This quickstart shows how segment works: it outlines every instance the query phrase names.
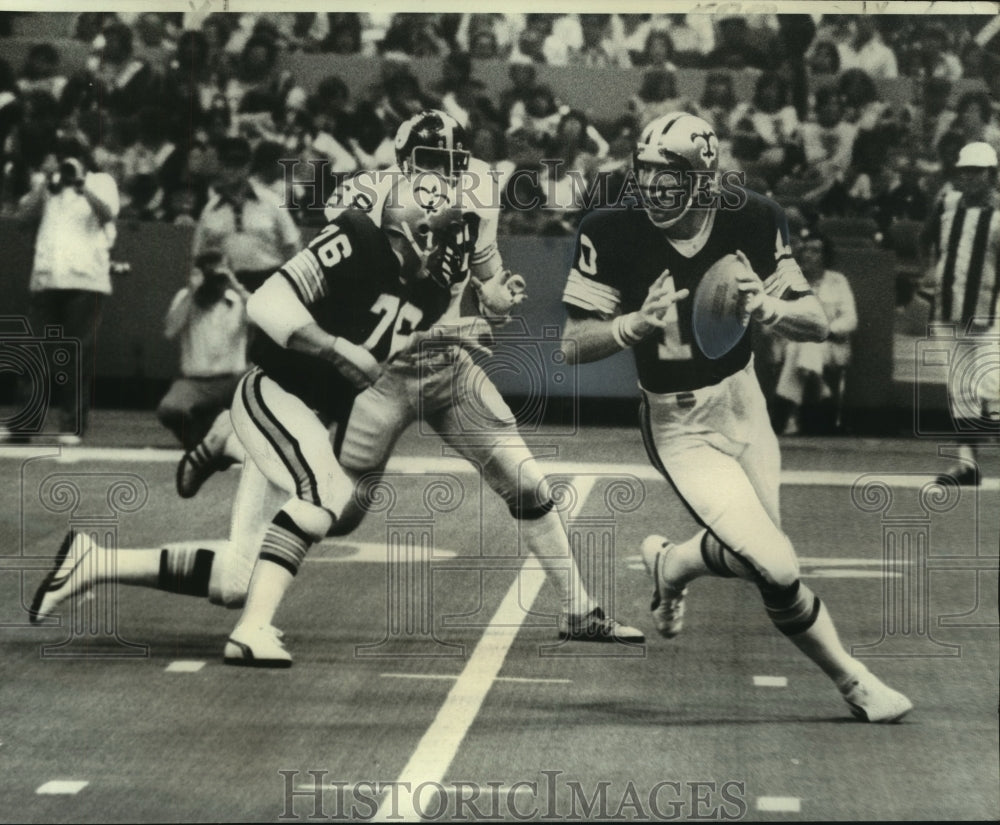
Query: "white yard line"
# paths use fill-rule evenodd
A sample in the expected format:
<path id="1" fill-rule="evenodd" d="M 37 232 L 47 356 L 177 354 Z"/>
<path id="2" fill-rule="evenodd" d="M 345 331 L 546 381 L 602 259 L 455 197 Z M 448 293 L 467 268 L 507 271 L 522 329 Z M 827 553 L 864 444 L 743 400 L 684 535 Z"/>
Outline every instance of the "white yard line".
<path id="1" fill-rule="evenodd" d="M 781 475 L 782 484 L 790 486 L 817 486 L 852 487 L 863 475 L 868 480 L 883 480 L 892 487 L 919 489 L 937 476 L 930 473 L 870 473 L 850 471 L 786 470 Z M 130 462 L 151 464 L 160 463 L 176 464 L 182 454 L 178 450 L 153 448 L 125 448 L 77 447 L 63 449 L 54 460 L 59 463 L 97 462 L 126 463 Z M 612 472 L 632 475 L 642 481 L 659 481 L 663 478 L 652 466 L 644 464 L 619 464 L 607 462 L 553 461 L 539 460 L 548 473 L 572 475 L 591 473 L 597 468 Z M 464 459 L 438 456 L 403 456 L 390 459 L 387 471 L 413 474 L 433 472 L 474 473 L 477 469 Z M 0 460 L 22 460 L 39 456 L 58 448 L 46 447 L 22 447 L 0 446 Z M 1000 490 L 1000 478 L 986 478 L 979 489 L 990 491 Z"/>
<path id="2" fill-rule="evenodd" d="M 504 662 L 508 652 L 545 581 L 544 573 L 533 569 L 533 559 L 528 559 L 518 573 L 432 723 L 423 736 L 396 781 L 401 791 L 396 801 L 384 800 L 375 817 L 375 821 L 385 821 L 390 817 L 412 822 L 421 820 L 412 797 L 401 790 L 408 787 L 412 790 L 425 783 L 441 783 L 468 731 L 474 721 Z M 572 480 L 577 492 L 577 508 L 582 507 L 597 480 L 592 475 Z"/>

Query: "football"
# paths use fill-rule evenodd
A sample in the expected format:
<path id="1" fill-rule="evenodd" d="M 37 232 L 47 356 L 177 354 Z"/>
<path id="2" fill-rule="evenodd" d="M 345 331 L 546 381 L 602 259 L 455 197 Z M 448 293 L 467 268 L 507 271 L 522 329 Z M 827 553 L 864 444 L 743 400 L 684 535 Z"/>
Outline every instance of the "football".
<path id="1" fill-rule="evenodd" d="M 705 272 L 695 292 L 693 307 L 693 331 L 699 347 L 709 358 L 716 359 L 721 358 L 733 348 L 742 337 L 749 322 L 749 316 L 740 309 L 740 291 L 737 284 L 737 276 L 747 269 L 735 254 L 728 254 L 716 262 Z"/>

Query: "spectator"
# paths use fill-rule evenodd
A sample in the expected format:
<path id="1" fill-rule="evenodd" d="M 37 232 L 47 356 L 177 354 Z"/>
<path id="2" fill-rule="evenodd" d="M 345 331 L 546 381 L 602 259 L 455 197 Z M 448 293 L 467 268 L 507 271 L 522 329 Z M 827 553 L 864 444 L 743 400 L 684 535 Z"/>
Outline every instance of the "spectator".
<path id="1" fill-rule="evenodd" d="M 921 185 L 920 175 L 915 159 L 915 152 L 904 138 L 889 148 L 880 187 L 873 200 L 873 217 L 884 237 L 890 238 L 892 225 L 898 221 L 924 221 L 928 214 L 929 197 Z"/>
<path id="2" fill-rule="evenodd" d="M 323 162 L 323 192 L 332 192 L 339 181 L 361 168 L 350 146 L 351 126 L 354 118 L 349 106 L 349 91 L 342 79 L 336 76 L 330 76 L 321 80 L 316 92 L 308 101 L 308 110 L 311 114 L 314 128 L 306 157 Z"/>
<path id="3" fill-rule="evenodd" d="M 132 204 L 132 194 L 138 185 L 138 191 L 148 203 L 155 199 L 160 205 L 164 203 L 169 192 L 180 186 L 184 170 L 184 156 L 168 138 L 168 131 L 165 127 L 168 117 L 166 111 L 156 105 L 149 105 L 138 111 L 138 138 L 123 151 L 121 162 L 120 181 L 128 196 L 123 207 Z"/>
<path id="4" fill-rule="evenodd" d="M 954 124 L 963 135 L 967 143 L 976 142 L 985 142 L 993 146 L 995 150 L 1000 150 L 1000 129 L 994 116 L 989 97 L 985 92 L 967 92 L 961 96 L 956 107 L 957 117 Z"/>
<path id="5" fill-rule="evenodd" d="M 193 129 L 204 127 L 204 120 L 216 95 L 220 92 L 219 79 L 211 70 L 209 64 L 209 42 L 201 30 L 186 30 L 178 38 L 175 54 L 166 71 L 163 83 L 163 107 L 169 114 L 169 134 L 175 142 L 183 142 Z"/>
<path id="6" fill-rule="evenodd" d="M 733 86 L 732 73 L 725 71 L 712 71 L 705 76 L 705 87 L 701 98 L 698 104 L 698 114 L 709 122 L 716 124 L 716 130 L 720 140 L 727 140 L 731 134 L 729 126 L 731 115 L 736 105 L 736 98 Z"/>
<path id="7" fill-rule="evenodd" d="M 382 55 L 396 54 L 412 58 L 421 57 L 438 57 L 449 53 L 449 47 L 439 29 L 439 15 L 424 13 L 396 13 L 393 18 L 392 23 L 381 45 Z"/>
<path id="8" fill-rule="evenodd" d="M 485 92 L 485 85 L 480 81 L 472 77 L 471 55 L 461 52 L 454 52 L 444 59 L 442 69 L 442 77 L 437 89 L 441 97 L 440 104 L 436 108 L 442 109 L 457 120 L 465 128 L 469 128 L 471 124 L 486 121 L 498 122 L 499 116 Z"/>
<path id="9" fill-rule="evenodd" d="M 537 71 L 534 64 L 525 62 L 511 62 L 508 67 L 508 76 L 511 84 L 500 93 L 500 113 L 501 121 L 505 128 L 511 124 L 511 113 L 515 104 L 520 104 L 523 112 L 524 104 L 534 93 L 537 82 Z"/>
<path id="10" fill-rule="evenodd" d="M 243 458 L 243 452 L 229 421 L 229 409 L 237 384 L 247 368 L 248 321 L 245 308 L 248 294 L 225 265 L 220 254 L 211 252 L 200 255 L 196 261 L 186 286 L 175 295 L 166 316 L 164 333 L 168 340 L 178 340 L 180 345 L 180 376 L 176 378 L 157 408 L 158 420 L 177 437 L 186 451 L 191 451 L 204 440 L 210 453 L 219 456 L 218 463 L 228 465 Z M 185 497 L 194 495 L 186 473 L 178 473 L 178 493 Z"/>
<path id="11" fill-rule="evenodd" d="M 518 63 L 526 63 L 543 64 L 547 62 L 545 51 L 545 46 L 549 33 L 532 15 L 527 25 L 518 36 L 516 48 L 512 51 L 510 58 L 511 64 Z"/>
<path id="12" fill-rule="evenodd" d="M 873 78 L 894 78 L 899 76 L 896 56 L 892 49 L 885 44 L 875 19 L 866 15 L 859 15 L 854 21 L 854 34 L 850 40 L 839 44 L 841 69 L 859 68 Z"/>
<path id="13" fill-rule="evenodd" d="M 913 127 L 911 132 L 915 148 L 921 161 L 921 166 L 925 172 L 934 172 L 937 167 L 936 147 L 943 136 L 955 121 L 956 112 L 950 105 L 952 86 L 951 82 L 943 78 L 929 77 L 923 81 L 921 97 L 911 111 Z"/>
<path id="14" fill-rule="evenodd" d="M 28 53 L 17 84 L 22 94 L 28 94 L 34 92 L 44 92 L 49 94 L 58 102 L 61 98 L 68 81 L 66 76 L 59 72 L 60 62 L 60 56 L 58 51 L 51 43 L 43 43 L 32 46 Z"/>
<path id="15" fill-rule="evenodd" d="M 616 15 L 602 14 L 581 14 L 579 19 L 582 37 L 580 48 L 575 51 L 571 50 L 568 55 L 568 64 L 585 66 L 631 68 L 631 60 L 623 40 L 620 21 Z"/>
<path id="16" fill-rule="evenodd" d="M 822 305 L 829 322 L 830 336 L 823 342 L 800 342 L 777 338 L 773 340 L 783 352 L 778 359 L 780 369 L 772 412 L 772 425 L 778 434 L 788 432 L 815 435 L 831 434 L 840 430 L 840 416 L 846 371 L 851 359 L 851 336 L 857 328 L 858 322 L 854 296 L 847 278 L 841 273 L 831 269 L 833 248 L 829 240 L 816 231 L 804 229 L 791 235 L 792 251 L 812 289 Z"/>
<path id="17" fill-rule="evenodd" d="M 886 106 L 879 98 L 876 87 L 871 77 L 861 69 L 854 68 L 843 71 L 837 81 L 837 85 L 844 109 L 844 118 L 847 122 L 855 124 L 859 130 L 872 130 L 878 123 Z"/>
<path id="18" fill-rule="evenodd" d="M 132 116 L 158 94 L 157 76 L 153 69 L 146 61 L 136 58 L 133 53 L 133 32 L 126 24 L 116 22 L 106 27 L 94 42 L 100 60 L 87 82 L 94 84 L 81 95 L 86 106 L 76 108 L 86 108 L 106 110 L 114 116 L 125 117 Z"/>
<path id="19" fill-rule="evenodd" d="M 840 72 L 841 64 L 839 51 L 834 43 L 828 40 L 819 40 L 814 43 L 807 59 L 808 67 L 812 75 L 836 75 Z"/>
<path id="20" fill-rule="evenodd" d="M 678 95 L 674 72 L 663 69 L 651 69 L 644 72 L 641 87 L 637 94 L 630 99 L 628 108 L 640 122 L 647 123 L 656 117 L 675 111 L 690 111 L 693 107 L 692 101 Z"/>
<path id="21" fill-rule="evenodd" d="M 669 24 L 668 29 L 675 49 L 674 60 L 680 68 L 699 68 L 706 62 L 706 57 L 715 47 L 715 34 L 711 15 L 694 13 L 690 14 L 668 14 Z"/>
<path id="22" fill-rule="evenodd" d="M 295 84 L 290 72 L 277 68 L 278 47 L 275 40 L 265 35 L 254 35 L 247 42 L 241 53 L 236 74 L 225 84 L 224 92 L 230 112 L 234 114 L 237 131 L 251 139 L 272 136 L 280 123 L 284 120 L 286 109 L 293 107 L 297 101 L 304 104 L 304 93 Z"/>
<path id="23" fill-rule="evenodd" d="M 799 140 L 799 122 L 795 108 L 791 105 L 787 83 L 781 76 L 773 72 L 763 72 L 757 81 L 752 102 L 738 104 L 732 113 L 730 119 L 732 132 L 741 132 L 744 140 L 752 141 L 761 147 L 756 163 L 758 172 L 773 185 L 799 158 L 792 156 L 793 151 L 797 149 Z"/>
<path id="24" fill-rule="evenodd" d="M 553 91 L 547 86 L 538 83 L 531 90 L 530 94 L 522 104 L 519 100 L 512 106 L 506 133 L 509 135 L 523 130 L 533 141 L 540 142 L 555 135 L 562 113 Z"/>
<path id="25" fill-rule="evenodd" d="M 714 67 L 738 70 L 749 68 L 766 69 L 769 63 L 767 55 L 753 43 L 746 18 L 736 15 L 726 15 L 717 20 L 716 27 L 718 38 L 716 46 L 708 56 L 706 63 Z"/>
<path id="26" fill-rule="evenodd" d="M 676 66 L 673 61 L 675 50 L 669 32 L 655 29 L 650 31 L 646 38 L 642 52 L 637 57 L 636 61 L 638 65 L 666 70 L 672 72 L 676 70 Z"/>
<path id="27" fill-rule="evenodd" d="M 221 79 L 232 72 L 232 58 L 225 49 L 236 27 L 236 15 L 221 13 L 211 13 L 202 22 L 201 29 L 208 47 L 206 62 L 209 71 Z"/>
<path id="28" fill-rule="evenodd" d="M 463 13 L 460 19 L 455 38 L 457 50 L 469 52 L 476 59 L 494 59 L 508 55 L 513 45 L 513 33 L 511 22 L 505 15 L 497 13 L 485 14 L 475 14 Z"/>
<path id="29" fill-rule="evenodd" d="M 544 164 L 539 186 L 546 194 L 546 218 L 557 223 L 569 233 L 585 208 L 585 196 L 595 180 L 599 161 L 608 153 L 608 144 L 594 127 L 589 124 L 584 114 L 577 110 L 570 110 L 561 117 L 548 154 L 551 158 L 560 160 L 559 164 Z M 550 234 L 555 227 L 549 226 Z"/>
<path id="30" fill-rule="evenodd" d="M 89 409 L 93 399 L 97 336 L 104 297 L 111 293 L 110 254 L 116 236 L 115 223 L 119 209 L 118 187 L 110 175 L 95 171 L 89 149 L 75 138 L 64 137 L 59 140 L 54 157 L 47 168 L 55 167 L 51 174 L 41 179 L 21 201 L 18 217 L 28 222 L 39 221 L 30 285 L 31 297 L 30 309 L 34 331 L 40 336 L 46 326 L 59 326 L 63 337 L 79 340 L 82 383 L 79 398 L 73 396 L 74 384 L 55 385 L 52 398 L 59 413 L 59 442 L 67 445 L 78 444 L 87 427 Z"/>
<path id="31" fill-rule="evenodd" d="M 540 26 L 547 26 L 547 33 L 542 46 L 544 61 L 550 65 L 563 66 L 570 64 L 571 56 L 578 53 L 583 46 L 583 30 L 580 20 L 580 16 L 576 14 L 562 15 L 542 15 L 534 14 L 529 17 L 529 25 L 536 20 Z"/>
<path id="32" fill-rule="evenodd" d="M 297 251 L 300 244 L 300 234 L 290 215 L 274 194 L 249 178 L 252 156 L 250 144 L 244 138 L 224 138 L 217 147 L 219 165 L 214 190 L 199 218 L 193 238 L 193 258 L 210 251 L 219 252 L 229 264 L 241 284 L 251 292 Z"/>
<path id="33" fill-rule="evenodd" d="M 328 34 L 320 47 L 322 51 L 338 54 L 357 54 L 361 52 L 362 46 L 362 27 L 360 14 L 355 12 L 331 12 L 327 14 L 328 24 Z"/>
<path id="34" fill-rule="evenodd" d="M 810 188 L 805 195 L 805 200 L 816 204 L 822 214 L 842 213 L 844 209 L 845 182 L 852 158 L 853 145 L 857 134 L 857 127 L 843 120 L 843 110 L 840 96 L 834 86 L 827 86 L 817 90 L 815 102 L 815 120 L 800 125 L 804 159 L 806 166 L 802 178 Z"/>
<path id="35" fill-rule="evenodd" d="M 953 82 L 962 79 L 964 72 L 962 61 L 954 50 L 953 43 L 948 30 L 943 24 L 935 23 L 925 29 L 921 43 L 924 57 L 923 68 L 925 77 L 938 78 Z"/>

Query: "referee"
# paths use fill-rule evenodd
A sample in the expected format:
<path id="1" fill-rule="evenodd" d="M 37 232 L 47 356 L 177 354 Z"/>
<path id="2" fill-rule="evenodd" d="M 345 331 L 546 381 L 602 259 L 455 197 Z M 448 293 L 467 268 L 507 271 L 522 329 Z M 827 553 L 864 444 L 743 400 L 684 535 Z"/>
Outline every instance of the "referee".
<path id="1" fill-rule="evenodd" d="M 998 343 L 998 294 L 1000 290 L 1000 213 L 998 209 L 998 158 L 995 149 L 986 142 L 971 142 L 962 147 L 954 172 L 953 190 L 944 194 L 938 203 L 927 233 L 933 252 L 931 279 L 933 289 L 925 297 L 931 301 L 931 318 L 938 322 L 955 324 L 959 335 L 956 345 L 962 348 L 962 369 L 951 369 L 949 379 L 949 400 L 953 421 L 964 442 L 959 449 L 959 463 L 937 479 L 943 481 L 953 479 L 963 485 L 977 486 L 981 480 L 981 472 L 977 461 L 976 444 L 983 434 L 1000 430 L 1000 347 Z"/>

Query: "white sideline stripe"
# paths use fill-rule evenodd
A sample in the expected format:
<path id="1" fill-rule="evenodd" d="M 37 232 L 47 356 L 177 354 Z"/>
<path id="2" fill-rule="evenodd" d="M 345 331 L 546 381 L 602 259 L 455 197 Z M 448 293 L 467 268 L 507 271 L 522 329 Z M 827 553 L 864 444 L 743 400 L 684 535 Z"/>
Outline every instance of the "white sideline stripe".
<path id="1" fill-rule="evenodd" d="M 753 685 L 759 687 L 777 687 L 779 688 L 786 687 L 788 682 L 787 677 L 779 676 L 773 676 L 755 675 L 753 678 Z"/>
<path id="2" fill-rule="evenodd" d="M 427 674 L 405 673 L 381 673 L 379 677 L 386 678 L 417 679 L 444 680 L 455 680 L 459 678 L 457 674 Z M 559 683 L 561 684 L 572 683 L 571 679 L 562 678 L 520 677 L 510 677 L 498 676 L 493 681 L 500 682 L 523 683 Z"/>
<path id="3" fill-rule="evenodd" d="M 757 800 L 757 810 L 762 812 L 799 813 L 801 809 L 800 799 L 795 797 L 759 797 Z"/>
<path id="4" fill-rule="evenodd" d="M 49 446 L 30 447 L 26 446 L 13 447 L 0 445 L 0 460 L 33 458 L 57 448 L 60 452 L 55 461 L 59 463 L 75 463 L 83 461 L 104 462 L 176 463 L 182 455 L 180 451 L 162 448 L 114 448 L 92 447 L 61 448 Z M 835 471 L 786 471 L 781 474 L 781 483 L 790 486 L 815 486 L 852 487 L 863 474 L 870 480 L 882 480 L 894 488 L 921 488 L 936 477 L 936 473 L 908 474 Z M 619 464 L 610 462 L 548 461 L 540 457 L 539 462 L 552 474 L 580 475 L 594 472 L 595 468 L 613 468 L 614 473 L 624 473 L 636 476 L 640 481 L 663 481 L 662 476 L 651 466 L 643 464 Z M 478 473 L 472 464 L 460 458 L 403 456 L 390 459 L 387 469 L 391 472 L 418 474 L 429 472 Z M 1000 478 L 985 478 L 979 490 L 1000 491 Z"/>
<path id="5" fill-rule="evenodd" d="M 172 662 L 165 668 L 165 672 L 190 673 L 194 673 L 199 671 L 205 666 L 206 662 L 202 661 L 186 661 L 181 660 Z"/>
<path id="6" fill-rule="evenodd" d="M 36 795 L 74 795 L 78 793 L 89 784 L 89 781 L 77 780 L 51 780 L 41 785 L 36 791 Z"/>
<path id="7" fill-rule="evenodd" d="M 397 780 L 399 786 L 415 788 L 426 782 L 441 783 L 496 678 L 527 614 L 546 580 L 541 573 L 523 577 L 518 573 L 432 723 L 423 736 Z M 400 797 L 398 811 L 394 811 L 391 799 L 384 800 L 374 817 L 375 821 L 385 821 L 398 812 L 405 821 L 420 821 L 411 797 Z M 593 476 L 572 480 L 577 493 L 578 508 L 583 505 L 596 481 Z"/>
<path id="8" fill-rule="evenodd" d="M 822 567 L 841 567 L 850 568 L 881 567 L 886 563 L 884 559 L 878 558 L 843 558 L 813 557 L 803 556 L 798 558 L 801 566 Z M 913 564 L 911 560 L 902 559 L 893 561 L 891 565 L 893 567 Z M 631 555 L 627 557 L 627 561 L 641 563 L 641 555 Z"/>

